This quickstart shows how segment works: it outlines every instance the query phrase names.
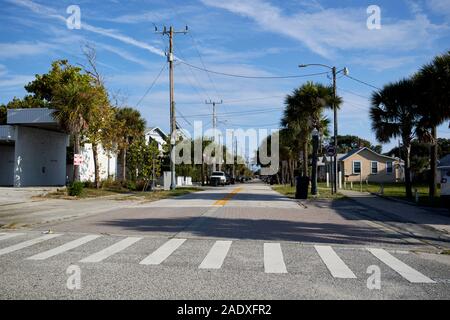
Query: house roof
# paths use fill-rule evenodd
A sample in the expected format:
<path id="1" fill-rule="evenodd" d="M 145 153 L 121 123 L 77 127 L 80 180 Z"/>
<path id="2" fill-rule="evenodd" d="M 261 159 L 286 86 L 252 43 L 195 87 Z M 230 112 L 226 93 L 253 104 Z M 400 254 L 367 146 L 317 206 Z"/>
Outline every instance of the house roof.
<path id="1" fill-rule="evenodd" d="M 151 132 L 156 132 L 164 139 L 165 139 L 167 138 L 167 134 L 158 127 L 150 127 L 145 130 L 145 134 L 147 134 Z"/>
<path id="2" fill-rule="evenodd" d="M 399 161 L 399 159 L 397 158 L 384 155 L 378 153 L 374 151 L 369 148 L 365 147 L 361 148 L 352 150 L 345 155 L 345 156 L 340 159 L 340 161 L 344 161 L 356 154 L 358 154 L 363 151 L 366 150 L 380 157 L 382 157 L 390 160 Z"/>
<path id="3" fill-rule="evenodd" d="M 323 161 L 324 156 L 323 158 L 323 156 L 318 158 L 318 166 L 323 166 L 326 164 Z M 345 156 L 347 155 L 345 154 L 337 154 L 338 161 L 339 161 Z M 332 157 L 326 156 L 327 161 L 331 163 Z"/>

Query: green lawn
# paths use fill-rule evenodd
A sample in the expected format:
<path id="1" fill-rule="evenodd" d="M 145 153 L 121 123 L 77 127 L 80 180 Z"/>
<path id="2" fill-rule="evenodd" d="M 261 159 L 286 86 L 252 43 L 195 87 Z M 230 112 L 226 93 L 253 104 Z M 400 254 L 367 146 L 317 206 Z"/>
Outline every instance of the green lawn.
<path id="1" fill-rule="evenodd" d="M 317 197 L 313 197 L 310 193 L 311 190 L 309 186 L 309 191 L 308 198 L 311 199 L 341 199 L 345 197 L 342 194 L 338 193 L 339 194 L 332 195 L 329 186 L 327 189 L 326 184 L 327 183 L 318 183 L 318 191 L 319 195 Z M 291 198 L 295 198 L 295 187 L 291 187 L 290 185 L 275 185 L 271 187 L 276 191 Z"/>
<path id="2" fill-rule="evenodd" d="M 438 191 L 438 195 L 434 199 L 430 199 L 428 195 L 428 186 L 425 184 L 414 184 L 413 187 L 413 193 L 414 195 L 416 188 L 419 196 L 419 205 L 435 207 L 442 207 L 439 195 L 439 188 Z M 391 183 L 387 184 L 383 184 L 383 195 L 386 196 L 400 199 L 415 202 L 415 199 L 407 199 L 405 189 L 404 183 Z M 381 184 L 371 183 L 367 184 L 363 182 L 362 191 L 380 194 L 381 192 Z M 360 191 L 360 183 L 353 183 L 353 190 Z M 350 188 L 350 184 L 347 184 L 347 188 Z"/>

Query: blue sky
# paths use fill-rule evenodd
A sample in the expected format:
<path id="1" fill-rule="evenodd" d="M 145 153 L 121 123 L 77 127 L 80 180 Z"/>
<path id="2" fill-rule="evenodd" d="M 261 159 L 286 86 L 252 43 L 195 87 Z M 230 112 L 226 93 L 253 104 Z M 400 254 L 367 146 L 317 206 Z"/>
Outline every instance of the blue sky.
<path id="1" fill-rule="evenodd" d="M 47 72 L 52 60 L 66 58 L 73 64 L 85 62 L 80 49 L 86 42 L 96 47 L 99 66 L 108 87 L 122 102 L 134 107 L 142 100 L 137 107 L 146 119 L 149 126 L 160 126 L 163 130 L 168 130 L 168 73 L 166 68 L 148 95 L 144 95 L 166 63 L 164 52 L 169 44 L 166 37 L 154 33 L 154 24 L 159 27 L 173 25 L 179 30 L 189 25 L 189 34 L 175 36 L 175 54 L 180 60 L 215 71 L 252 76 L 279 76 L 318 73 L 326 70 L 319 68 L 298 69 L 300 63 L 320 63 L 349 68 L 352 76 L 379 87 L 386 83 L 411 75 L 436 55 L 450 49 L 450 0 L 349 1 L 259 0 L 240 1 L 236 0 L 134 1 L 52 1 L 0 0 L 0 19 L 2 26 L 0 37 L 0 102 L 7 102 L 15 96 L 22 97 L 25 93 L 23 86 L 33 78 L 34 74 Z M 247 79 L 226 77 L 197 70 L 177 62 L 175 69 L 175 93 L 179 124 L 190 131 L 194 120 L 203 120 L 206 127 L 211 125 L 211 105 L 205 105 L 205 100 L 223 100 L 223 104 L 218 106 L 219 126 L 223 128 L 278 128 L 283 106 L 283 97 L 305 81 L 312 80 L 328 84 L 331 80 L 325 75 L 291 79 Z M 339 94 L 345 99 L 339 115 L 340 134 L 355 134 L 376 143 L 368 117 L 369 97 L 373 89 L 342 76 L 338 81 Z M 81 30 L 71 30 L 66 27 L 67 7 L 75 4 L 81 8 Z M 366 23 L 368 17 L 367 6 L 376 4 L 381 8 L 381 30 L 368 30 Z M 439 128 L 439 136 L 450 138 L 450 129 L 446 125 Z M 383 148 L 387 152 L 397 141 L 393 141 Z"/>

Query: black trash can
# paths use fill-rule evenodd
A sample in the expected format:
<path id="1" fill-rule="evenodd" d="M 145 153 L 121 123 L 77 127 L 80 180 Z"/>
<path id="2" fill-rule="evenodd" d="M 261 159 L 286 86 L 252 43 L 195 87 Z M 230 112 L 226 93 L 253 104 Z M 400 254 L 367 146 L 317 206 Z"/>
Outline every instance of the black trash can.
<path id="1" fill-rule="evenodd" d="M 299 176 L 295 178 L 297 182 L 296 185 L 296 191 L 295 198 L 298 199 L 306 200 L 308 197 L 308 191 L 309 187 L 310 179 L 311 178 L 303 176 Z"/>

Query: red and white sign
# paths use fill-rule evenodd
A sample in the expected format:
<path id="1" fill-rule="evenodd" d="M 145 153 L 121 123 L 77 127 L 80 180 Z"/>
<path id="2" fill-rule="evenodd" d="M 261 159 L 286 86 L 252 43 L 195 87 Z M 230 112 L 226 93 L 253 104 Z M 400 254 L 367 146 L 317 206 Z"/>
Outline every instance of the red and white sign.
<path id="1" fill-rule="evenodd" d="M 74 154 L 74 164 L 75 166 L 79 166 L 82 165 L 83 161 L 83 155 L 81 154 Z"/>

